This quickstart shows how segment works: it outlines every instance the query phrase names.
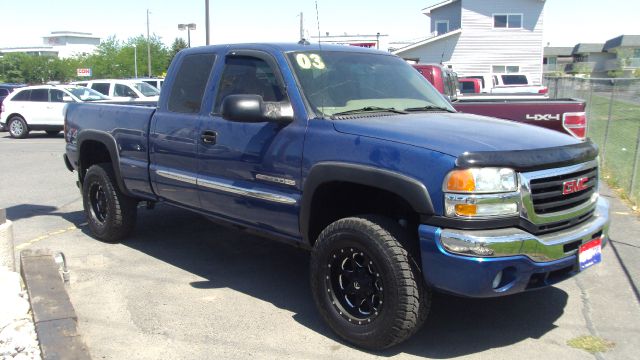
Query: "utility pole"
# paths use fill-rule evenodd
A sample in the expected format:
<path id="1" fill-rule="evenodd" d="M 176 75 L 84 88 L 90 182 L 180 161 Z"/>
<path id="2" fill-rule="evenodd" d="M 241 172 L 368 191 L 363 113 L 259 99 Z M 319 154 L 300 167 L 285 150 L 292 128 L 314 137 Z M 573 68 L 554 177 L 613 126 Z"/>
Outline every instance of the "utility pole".
<path id="1" fill-rule="evenodd" d="M 148 63 L 148 77 L 152 77 L 151 70 L 151 60 L 150 41 L 149 21 L 149 9 L 147 9 L 147 43 Z"/>
<path id="2" fill-rule="evenodd" d="M 303 12 L 300 12 L 300 40 L 304 39 L 304 33 L 303 16 Z"/>
<path id="3" fill-rule="evenodd" d="M 138 76 L 137 57 L 137 45 L 134 45 L 134 71 L 135 77 L 137 80 Z"/>
<path id="4" fill-rule="evenodd" d="M 205 0 L 205 19 L 206 25 L 205 23 L 206 29 L 206 45 L 210 45 L 210 28 L 209 9 L 209 0 Z"/>

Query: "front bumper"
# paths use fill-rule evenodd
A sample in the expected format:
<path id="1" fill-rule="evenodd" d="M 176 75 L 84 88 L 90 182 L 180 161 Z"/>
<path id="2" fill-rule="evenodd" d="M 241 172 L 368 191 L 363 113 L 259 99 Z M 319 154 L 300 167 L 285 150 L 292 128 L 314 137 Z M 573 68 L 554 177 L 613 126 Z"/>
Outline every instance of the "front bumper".
<path id="1" fill-rule="evenodd" d="M 551 285 L 574 275 L 578 272 L 577 254 L 579 246 L 595 238 L 602 237 L 603 247 L 608 238 L 609 220 L 609 205 L 605 199 L 599 198 L 593 216 L 587 221 L 568 229 L 539 236 L 534 235 L 518 228 L 511 228 L 488 230 L 468 230 L 444 229 L 427 225 L 420 225 L 419 230 L 423 274 L 426 282 L 432 287 L 455 294 L 473 297 L 488 297 L 506 295 Z M 494 281 L 500 272 L 502 278 L 494 288 Z"/>

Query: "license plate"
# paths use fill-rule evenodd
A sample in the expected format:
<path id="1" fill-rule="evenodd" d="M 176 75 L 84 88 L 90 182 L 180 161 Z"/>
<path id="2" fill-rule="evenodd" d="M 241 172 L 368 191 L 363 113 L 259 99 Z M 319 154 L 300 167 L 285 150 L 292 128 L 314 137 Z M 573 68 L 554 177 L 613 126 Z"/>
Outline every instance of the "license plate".
<path id="1" fill-rule="evenodd" d="M 601 251 L 602 243 L 602 238 L 598 238 L 581 245 L 579 248 L 579 266 L 581 271 L 591 266 L 601 262 L 602 255 Z"/>

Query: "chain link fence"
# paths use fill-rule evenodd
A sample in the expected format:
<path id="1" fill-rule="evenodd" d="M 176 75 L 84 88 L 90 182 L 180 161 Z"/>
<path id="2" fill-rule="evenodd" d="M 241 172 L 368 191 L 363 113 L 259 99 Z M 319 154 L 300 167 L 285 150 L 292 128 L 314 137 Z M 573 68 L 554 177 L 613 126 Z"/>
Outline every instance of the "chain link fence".
<path id="1" fill-rule="evenodd" d="M 614 187 L 621 189 L 634 204 L 640 204 L 640 78 L 593 78 L 587 79 L 571 77 L 545 77 L 544 82 L 549 89 L 550 98 L 578 98 L 587 101 L 587 133 L 589 138 L 599 146 L 602 175 L 608 183 Z"/>

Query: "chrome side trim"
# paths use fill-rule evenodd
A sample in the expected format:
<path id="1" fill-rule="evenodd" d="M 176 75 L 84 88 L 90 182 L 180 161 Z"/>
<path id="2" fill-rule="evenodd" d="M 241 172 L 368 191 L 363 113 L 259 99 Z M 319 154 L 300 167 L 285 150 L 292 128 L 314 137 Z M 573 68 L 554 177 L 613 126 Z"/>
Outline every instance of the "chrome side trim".
<path id="1" fill-rule="evenodd" d="M 293 205 L 298 202 L 293 198 L 276 194 L 250 189 L 243 188 L 228 184 L 202 179 L 197 179 L 197 185 L 216 190 L 243 196 L 255 198 L 272 202 L 289 205 Z"/>
<path id="2" fill-rule="evenodd" d="M 184 182 L 195 185 L 197 184 L 197 178 L 195 177 L 190 176 L 174 172 L 162 170 L 155 170 L 156 174 L 162 177 L 170 179 Z"/>
<path id="3" fill-rule="evenodd" d="M 518 228 L 510 228 L 486 230 L 472 230 L 442 229 L 440 241 L 446 251 L 460 255 L 488 258 L 521 255 L 526 256 L 536 262 L 544 262 L 557 260 L 577 253 L 577 247 L 565 253 L 564 245 L 579 241 L 581 245 L 587 242 L 600 233 L 603 239 L 603 244 L 607 242 L 610 222 L 609 213 L 609 203 L 601 197 L 597 202 L 597 206 L 593 216 L 587 221 L 572 228 L 557 232 L 539 236 L 531 234 Z"/>
<path id="4" fill-rule="evenodd" d="M 522 204 L 520 214 L 522 218 L 527 219 L 536 225 L 558 222 L 575 218 L 592 211 L 595 207 L 599 197 L 597 189 L 589 201 L 577 207 L 562 211 L 542 215 L 535 212 L 532 198 L 531 181 L 537 179 L 569 174 L 596 167 L 599 167 L 596 159 L 585 163 L 559 168 L 549 169 L 519 174 L 522 197 Z"/>

